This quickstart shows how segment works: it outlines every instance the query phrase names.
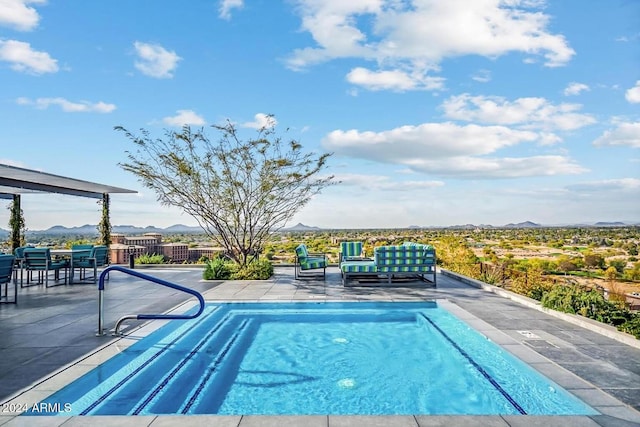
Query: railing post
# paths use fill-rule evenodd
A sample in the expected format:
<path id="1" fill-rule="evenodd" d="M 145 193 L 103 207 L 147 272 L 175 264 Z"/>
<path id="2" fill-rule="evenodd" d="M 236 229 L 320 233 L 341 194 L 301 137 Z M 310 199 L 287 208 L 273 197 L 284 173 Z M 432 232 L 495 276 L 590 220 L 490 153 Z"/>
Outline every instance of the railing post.
<path id="1" fill-rule="evenodd" d="M 98 319 L 98 329 L 96 335 L 97 336 L 101 336 L 105 335 L 103 330 L 104 320 L 104 289 L 100 289 L 99 291 L 98 306 L 99 304 L 98 310 L 99 308 Z"/>
<path id="2" fill-rule="evenodd" d="M 135 267 L 135 246 L 129 246 L 128 250 L 129 254 L 129 267 L 130 269 L 134 269 Z"/>

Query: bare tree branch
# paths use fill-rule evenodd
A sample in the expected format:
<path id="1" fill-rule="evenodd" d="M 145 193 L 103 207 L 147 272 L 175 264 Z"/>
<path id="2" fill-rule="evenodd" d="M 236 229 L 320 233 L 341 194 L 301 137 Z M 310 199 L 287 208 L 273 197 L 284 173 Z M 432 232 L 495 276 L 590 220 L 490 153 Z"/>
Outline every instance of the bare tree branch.
<path id="1" fill-rule="evenodd" d="M 270 235 L 279 229 L 314 196 L 327 186 L 335 184 L 333 176 L 318 178 L 318 174 L 325 169 L 330 153 L 318 155 L 302 152 L 302 145 L 294 140 L 286 142 L 276 135 L 274 121 L 269 121 L 270 125 L 258 130 L 257 138 L 243 141 L 232 123 L 212 126 L 221 136 L 217 142 L 211 142 L 203 129 L 194 130 L 185 125 L 180 132 L 166 130 L 163 138 L 152 139 L 149 132 L 143 128 L 137 136 L 121 126 L 115 127 L 134 143 L 136 150 L 126 152 L 128 161 L 120 164 L 123 169 L 136 175 L 142 184 L 155 192 L 160 203 L 167 206 L 176 206 L 194 218 L 207 235 L 224 248 L 232 259 L 244 266 L 258 255 Z"/>

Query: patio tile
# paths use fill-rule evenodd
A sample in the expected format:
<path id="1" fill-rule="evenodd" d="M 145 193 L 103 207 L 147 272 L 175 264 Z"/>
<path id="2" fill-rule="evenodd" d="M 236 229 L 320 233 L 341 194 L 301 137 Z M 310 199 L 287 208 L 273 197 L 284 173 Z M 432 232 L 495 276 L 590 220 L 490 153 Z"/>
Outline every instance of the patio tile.
<path id="1" fill-rule="evenodd" d="M 358 426 L 377 427 L 419 427 L 418 423 L 415 417 L 411 416 L 329 416 L 329 427 L 354 427 Z"/>
<path id="2" fill-rule="evenodd" d="M 238 427 L 241 422 L 242 416 L 222 416 L 200 415 L 188 416 L 174 415 L 162 415 L 156 417 L 149 425 L 149 427 L 173 427 L 178 425 L 182 427 Z"/>
<path id="3" fill-rule="evenodd" d="M 419 427 L 509 427 L 509 425 L 501 416 L 435 416 L 416 416 Z"/>
<path id="4" fill-rule="evenodd" d="M 327 427 L 328 423 L 327 416 L 319 415 L 317 416 L 243 416 L 238 427 L 297 427 L 301 426 L 310 427 Z"/>
<path id="5" fill-rule="evenodd" d="M 598 423 L 586 416 L 510 416 L 504 415 L 503 417 L 507 422 L 510 427 L 599 427 Z"/>
<path id="6" fill-rule="evenodd" d="M 22 416 L 20 417 L 16 417 L 10 420 L 6 424 L 2 424 L 3 427 L 54 427 L 61 426 L 71 419 L 68 417 L 30 417 Z"/>

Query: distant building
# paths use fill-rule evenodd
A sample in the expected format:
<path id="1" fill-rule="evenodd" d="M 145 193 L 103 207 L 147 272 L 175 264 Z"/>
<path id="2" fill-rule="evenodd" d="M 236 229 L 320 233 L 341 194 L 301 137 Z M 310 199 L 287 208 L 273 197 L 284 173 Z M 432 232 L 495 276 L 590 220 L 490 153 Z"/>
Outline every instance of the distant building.
<path id="1" fill-rule="evenodd" d="M 160 253 L 166 257 L 164 258 L 172 262 L 183 262 L 189 260 L 189 249 L 187 244 L 181 243 L 162 243 L 156 246 L 157 250 L 156 253 Z"/>
<path id="2" fill-rule="evenodd" d="M 219 247 L 200 247 L 196 248 L 189 248 L 189 261 L 196 261 L 203 257 L 210 259 L 216 258 L 219 254 L 224 253 L 224 249 Z"/>
<path id="3" fill-rule="evenodd" d="M 111 235 L 110 256 L 111 262 L 115 264 L 128 264 L 130 255 L 133 254 L 135 258 L 145 254 L 162 254 L 168 261 L 176 263 L 181 263 L 187 261 L 196 261 L 202 257 L 213 258 L 223 251 L 223 248 L 210 247 L 189 248 L 187 244 L 183 243 L 162 243 L 162 234 L 156 233 L 146 233 L 141 236 L 127 236 L 115 233 Z"/>
<path id="4" fill-rule="evenodd" d="M 117 243 L 113 243 L 109 246 L 110 258 L 110 262 L 113 264 L 128 264 L 129 260 L 130 254 L 134 254 L 134 258 L 148 253 L 147 247 L 143 246 L 129 245 Z"/>

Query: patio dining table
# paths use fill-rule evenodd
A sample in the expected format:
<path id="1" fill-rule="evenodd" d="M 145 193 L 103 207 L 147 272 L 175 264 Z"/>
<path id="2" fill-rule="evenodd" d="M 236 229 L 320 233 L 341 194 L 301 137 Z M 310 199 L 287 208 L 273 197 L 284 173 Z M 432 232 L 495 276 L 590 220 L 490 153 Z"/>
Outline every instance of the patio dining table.
<path id="1" fill-rule="evenodd" d="M 50 252 L 53 257 L 60 258 L 68 260 L 69 264 L 70 273 L 69 274 L 69 284 L 73 283 L 73 273 L 74 275 L 73 261 L 80 259 L 79 255 L 83 255 L 90 256 L 91 250 L 89 249 L 51 249 Z"/>

